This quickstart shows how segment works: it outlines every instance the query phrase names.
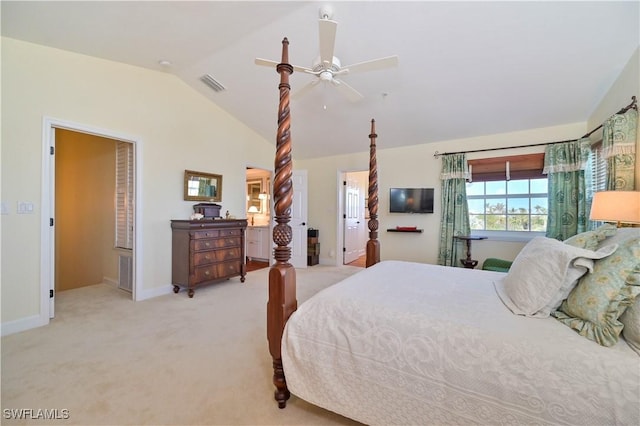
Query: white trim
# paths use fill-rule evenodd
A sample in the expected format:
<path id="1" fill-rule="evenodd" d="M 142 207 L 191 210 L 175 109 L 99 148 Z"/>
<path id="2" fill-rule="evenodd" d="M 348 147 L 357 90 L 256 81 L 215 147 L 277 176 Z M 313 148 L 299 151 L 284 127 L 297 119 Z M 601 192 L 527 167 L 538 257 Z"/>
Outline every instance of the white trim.
<path id="1" fill-rule="evenodd" d="M 48 313 L 44 319 L 42 314 L 27 317 L 12 321 L 1 323 L 1 336 L 5 336 L 13 334 L 35 328 L 46 325 L 49 323 Z"/>
<path id="2" fill-rule="evenodd" d="M 34 327 L 48 324 L 50 308 L 49 303 L 49 291 L 53 284 L 54 250 L 54 229 L 48 225 L 50 218 L 54 217 L 55 209 L 53 197 L 55 187 L 52 175 L 53 165 L 50 149 L 55 133 L 55 128 L 65 129 L 99 136 L 131 143 L 133 143 L 135 163 L 135 210 L 134 227 L 135 231 L 133 248 L 134 266 L 134 283 L 132 299 L 139 300 L 138 295 L 141 290 L 143 281 L 142 264 L 143 259 L 142 244 L 138 244 L 142 239 L 142 156 L 142 140 L 137 137 L 60 119 L 44 116 L 43 121 L 42 155 L 42 179 L 41 183 L 42 193 L 41 203 L 42 207 L 41 218 L 41 263 L 40 286 L 41 295 L 39 320 Z"/>
<path id="3" fill-rule="evenodd" d="M 136 301 L 141 301 L 173 293 L 173 285 L 168 285 L 166 286 L 148 289 L 140 289 L 136 294 Z"/>
<path id="4" fill-rule="evenodd" d="M 333 257 L 333 262 L 329 261 L 329 265 L 339 266 L 343 265 L 344 229 L 344 187 L 343 183 L 346 179 L 347 171 L 337 170 L 337 186 L 338 190 L 336 192 L 337 197 L 336 204 L 337 208 L 336 237 L 335 255 Z"/>
<path id="5" fill-rule="evenodd" d="M 53 312 L 49 295 L 49 291 L 53 288 L 54 272 L 54 247 L 55 241 L 52 228 L 49 223 L 55 211 L 55 206 L 51 194 L 51 189 L 55 184 L 50 151 L 55 134 L 51 118 L 44 117 L 42 131 L 42 165 L 41 188 L 41 243 L 40 251 L 41 255 L 40 280 L 40 300 L 39 321 L 37 326 L 47 325 Z"/>
<path id="6" fill-rule="evenodd" d="M 470 235 L 473 236 L 485 236 L 489 238 L 487 239 L 493 241 L 514 242 L 527 242 L 536 237 L 545 236 L 545 232 L 531 231 L 498 231 L 476 230 L 471 230 Z"/>

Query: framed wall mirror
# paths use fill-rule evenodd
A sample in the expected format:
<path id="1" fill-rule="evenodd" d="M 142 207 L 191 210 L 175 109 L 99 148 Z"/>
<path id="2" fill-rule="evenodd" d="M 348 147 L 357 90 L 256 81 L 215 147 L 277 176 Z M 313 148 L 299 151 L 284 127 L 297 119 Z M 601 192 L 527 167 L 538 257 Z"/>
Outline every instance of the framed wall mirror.
<path id="1" fill-rule="evenodd" d="M 251 211 L 253 213 L 263 213 L 262 208 L 262 201 L 260 195 L 262 192 L 262 180 L 256 180 L 254 181 L 247 181 L 247 212 Z M 255 210 L 250 208 L 255 207 Z"/>
<path id="2" fill-rule="evenodd" d="M 222 175 L 200 172 L 189 170 L 185 170 L 184 177 L 184 200 L 189 201 L 201 201 L 220 202 L 221 200 L 222 186 Z"/>

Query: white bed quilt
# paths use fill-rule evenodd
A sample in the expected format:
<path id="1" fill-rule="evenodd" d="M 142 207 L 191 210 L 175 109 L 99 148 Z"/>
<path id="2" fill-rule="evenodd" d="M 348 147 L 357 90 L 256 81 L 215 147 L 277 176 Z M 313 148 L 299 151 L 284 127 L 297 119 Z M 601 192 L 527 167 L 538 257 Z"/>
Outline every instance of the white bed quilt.
<path id="1" fill-rule="evenodd" d="M 386 260 L 322 291 L 301 305 L 288 322 L 283 335 L 282 358 L 289 390 L 295 395 L 314 404 L 367 424 L 430 425 L 457 424 L 574 424 L 579 425 L 640 424 L 640 357 L 622 340 L 613 348 L 605 348 L 579 335 L 553 318 L 530 318 L 514 315 L 497 297 L 493 283 L 504 273 Z"/>

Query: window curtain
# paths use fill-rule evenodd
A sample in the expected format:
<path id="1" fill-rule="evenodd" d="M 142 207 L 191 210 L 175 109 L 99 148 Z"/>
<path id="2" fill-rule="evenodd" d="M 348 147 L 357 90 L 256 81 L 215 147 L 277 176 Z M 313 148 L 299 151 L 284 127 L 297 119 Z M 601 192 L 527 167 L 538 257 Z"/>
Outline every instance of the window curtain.
<path id="1" fill-rule="evenodd" d="M 635 189 L 635 165 L 636 161 L 635 157 L 636 139 L 638 119 L 638 111 L 631 109 L 622 114 L 616 114 L 606 120 L 603 126 L 603 153 L 607 163 L 606 190 L 618 190 L 631 191 Z"/>
<path id="2" fill-rule="evenodd" d="M 461 266 L 459 259 L 463 258 L 460 253 L 463 243 L 454 240 L 454 235 L 466 235 L 470 234 L 470 228 L 466 195 L 466 180 L 468 176 L 468 168 L 465 154 L 450 154 L 442 156 L 441 187 L 441 204 L 440 237 L 438 259 L 438 264 L 448 266 Z"/>
<path id="3" fill-rule="evenodd" d="M 590 142 L 587 137 L 576 141 L 548 145 L 545 149 L 545 160 L 543 174 L 548 174 L 548 216 L 546 237 L 564 240 L 572 236 L 587 230 L 590 205 L 590 198 L 587 191 L 589 175 Z"/>

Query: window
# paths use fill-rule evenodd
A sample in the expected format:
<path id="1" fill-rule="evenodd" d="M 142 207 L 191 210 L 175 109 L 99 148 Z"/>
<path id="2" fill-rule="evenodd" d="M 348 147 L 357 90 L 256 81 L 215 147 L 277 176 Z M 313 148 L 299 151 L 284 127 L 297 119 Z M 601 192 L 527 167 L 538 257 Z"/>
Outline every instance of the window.
<path id="1" fill-rule="evenodd" d="M 471 171 L 471 178 L 466 187 L 470 226 L 472 231 L 543 232 L 546 232 L 548 206 L 547 187 L 547 178 L 542 173 L 544 158 L 544 153 L 473 160 L 468 161 Z"/>
<path id="2" fill-rule="evenodd" d="M 525 179 L 467 183 L 466 188 L 471 230 L 508 231 L 531 231 L 542 232 L 546 231 L 548 206 L 547 193 L 547 178 Z"/>

